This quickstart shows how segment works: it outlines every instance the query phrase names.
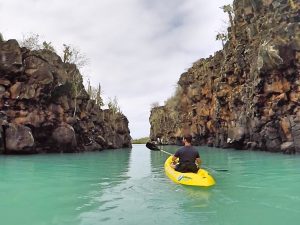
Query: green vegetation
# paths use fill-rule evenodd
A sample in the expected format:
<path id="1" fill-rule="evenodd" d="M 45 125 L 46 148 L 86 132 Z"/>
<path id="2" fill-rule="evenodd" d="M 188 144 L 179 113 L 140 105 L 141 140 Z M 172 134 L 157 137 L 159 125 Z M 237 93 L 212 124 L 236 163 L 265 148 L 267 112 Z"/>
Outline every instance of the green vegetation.
<path id="1" fill-rule="evenodd" d="M 83 82 L 81 74 L 76 72 L 73 72 L 71 75 L 72 92 L 75 104 L 74 103 L 74 108 L 73 117 L 75 117 L 77 110 L 77 100 L 80 95 L 81 95 L 84 90 L 82 83 Z"/>
<path id="2" fill-rule="evenodd" d="M 118 103 L 118 100 L 116 96 L 115 95 L 114 99 L 109 98 L 108 108 L 114 113 L 112 114 L 122 113 L 120 107 Z"/>
<path id="3" fill-rule="evenodd" d="M 57 89 L 52 95 L 53 98 L 56 98 L 62 95 L 68 94 L 73 97 L 74 101 L 74 109 L 73 116 L 75 117 L 77 110 L 77 100 L 85 90 L 83 84 L 83 77 L 79 71 L 81 69 L 87 65 L 89 61 L 87 57 L 82 53 L 81 53 L 79 49 L 72 46 L 68 44 L 63 44 L 63 48 L 61 56 L 63 62 L 67 64 L 73 64 L 77 66 L 75 67 L 70 66 L 71 70 L 68 71 L 68 75 L 69 79 L 66 84 L 60 86 L 62 87 Z M 21 47 L 24 47 L 30 50 L 46 50 L 55 53 L 57 52 L 51 42 L 44 41 L 41 43 L 39 34 L 30 33 L 26 35 L 23 35 L 23 39 L 19 42 Z M 90 95 L 91 99 L 95 100 L 97 105 L 103 106 L 103 102 L 101 96 L 100 97 L 101 91 L 101 87 L 99 83 L 98 89 L 91 87 L 89 82 L 88 91 L 89 96 Z"/>
<path id="4" fill-rule="evenodd" d="M 159 103 L 160 102 L 153 102 L 150 107 L 152 108 L 150 109 L 156 108 L 160 106 Z"/>
<path id="5" fill-rule="evenodd" d="M 42 44 L 43 49 L 46 50 L 53 52 L 55 52 L 55 50 L 51 42 L 47 42 L 45 40 Z"/>
<path id="6" fill-rule="evenodd" d="M 76 67 L 72 67 L 72 65 L 70 65 L 71 70 L 67 72 L 69 79 L 65 85 L 61 85 L 61 87 L 56 89 L 52 96 L 54 100 L 60 96 L 68 94 L 74 99 L 75 105 L 73 115 L 75 117 L 77 110 L 77 100 L 85 90 L 85 88 L 82 83 L 83 83 L 83 77 L 79 71 L 84 67 L 88 65 L 89 59 L 77 48 L 69 44 L 63 44 L 63 48 L 60 55 L 63 62 L 67 64 L 72 64 L 76 65 Z M 31 33 L 27 33 L 29 34 L 23 35 L 23 39 L 19 41 L 20 46 L 26 48 L 30 50 L 45 50 L 50 51 L 56 53 L 55 49 L 51 42 L 44 41 L 42 42 L 39 34 Z M 95 104 L 100 107 L 100 108 L 104 106 L 103 98 L 101 97 L 102 93 L 102 89 L 100 83 L 96 88 L 91 86 L 89 79 L 88 81 L 87 90 L 86 90 L 91 99 L 95 100 Z M 110 109 L 115 116 L 122 113 L 118 103 L 118 100 L 115 96 L 113 99 L 109 98 L 108 108 Z M 2 34 L 0 32 L 0 41 L 3 40 Z"/>
<path id="7" fill-rule="evenodd" d="M 145 137 L 141 138 L 132 140 L 132 144 L 145 144 L 149 141 L 149 137 Z"/>
<path id="8" fill-rule="evenodd" d="M 23 47 L 24 47 L 30 50 L 38 50 L 42 49 L 42 47 L 40 43 L 40 36 L 38 34 L 30 33 L 29 34 L 23 35 L 23 39 L 20 41 L 19 42 L 20 46 Z"/>
<path id="9" fill-rule="evenodd" d="M 232 40 L 234 44 L 236 43 L 236 39 L 235 35 L 236 37 L 235 27 L 233 15 L 234 13 L 232 5 L 228 4 L 229 5 L 225 5 L 220 8 L 226 13 L 228 13 L 230 25 L 231 27 L 231 32 Z"/>
<path id="10" fill-rule="evenodd" d="M 221 40 L 222 41 L 222 45 L 224 49 L 225 44 L 228 39 L 228 38 L 227 34 L 223 33 L 218 33 L 216 36 L 216 40 Z"/>
<path id="11" fill-rule="evenodd" d="M 102 91 L 100 83 L 98 84 L 98 88 L 95 88 L 91 86 L 90 81 L 89 79 L 88 81 L 87 88 L 87 92 L 90 97 L 90 99 L 95 100 L 95 104 L 99 106 L 100 107 L 104 106 L 103 100 L 101 96 L 102 95 Z"/>
<path id="12" fill-rule="evenodd" d="M 74 64 L 80 69 L 84 67 L 89 64 L 89 59 L 77 48 L 69 44 L 63 44 L 63 48 L 62 52 L 61 57 L 64 63 L 67 63 Z M 54 47 L 51 42 L 43 41 L 42 44 L 40 39 L 41 39 L 39 34 L 31 33 L 29 33 L 25 35 L 24 34 L 22 40 L 19 41 L 20 46 L 26 48 L 30 50 L 46 50 L 57 53 Z"/>
<path id="13" fill-rule="evenodd" d="M 77 48 L 73 46 L 67 44 L 63 44 L 63 62 L 65 63 L 69 63 L 74 64 L 80 69 L 84 67 L 89 64 L 89 59 Z"/>

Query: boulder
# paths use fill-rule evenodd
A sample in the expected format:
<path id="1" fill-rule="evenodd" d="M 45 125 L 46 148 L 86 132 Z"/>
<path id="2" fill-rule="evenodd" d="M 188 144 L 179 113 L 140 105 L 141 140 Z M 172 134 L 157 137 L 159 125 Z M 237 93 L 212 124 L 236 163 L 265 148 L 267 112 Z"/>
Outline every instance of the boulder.
<path id="1" fill-rule="evenodd" d="M 281 79 L 283 80 L 278 80 L 270 83 L 266 82 L 264 88 L 264 92 L 268 94 L 271 93 L 284 93 L 290 91 L 290 83 L 285 79 Z"/>
<path id="2" fill-rule="evenodd" d="M 31 153 L 35 150 L 33 149 L 34 143 L 34 139 L 30 128 L 22 125 L 10 124 L 9 125 L 9 126 L 6 130 L 6 137 L 5 135 L 6 141 L 6 149 L 7 153 Z"/>
<path id="3" fill-rule="evenodd" d="M 295 149 L 294 142 L 286 142 L 282 143 L 280 147 L 281 151 L 288 154 L 295 153 Z"/>
<path id="4" fill-rule="evenodd" d="M 231 128 L 228 129 L 228 137 L 227 142 L 230 143 L 243 141 L 244 137 L 245 137 L 246 131 L 245 127 L 239 126 Z"/>
<path id="5" fill-rule="evenodd" d="M 279 65 L 283 63 L 283 59 L 281 58 L 279 54 L 279 50 L 277 46 L 269 40 L 265 40 L 260 46 L 258 51 L 257 66 L 258 71 L 263 72 L 267 72 L 267 71 L 275 69 L 279 67 Z"/>
<path id="6" fill-rule="evenodd" d="M 280 139 L 267 139 L 266 144 L 266 150 L 267 150 L 271 152 L 277 152 L 281 151 L 281 147 L 280 147 L 282 142 L 281 141 Z"/>
<path id="7" fill-rule="evenodd" d="M 75 132 L 72 126 L 71 126 L 67 124 L 64 124 L 60 126 L 53 131 L 52 136 L 53 140 L 58 144 L 67 145 L 69 145 L 69 147 L 75 147 L 76 145 L 76 141 Z"/>
<path id="8" fill-rule="evenodd" d="M 255 150 L 257 147 L 257 143 L 255 142 L 247 142 L 246 148 L 248 149 Z"/>
<path id="9" fill-rule="evenodd" d="M 5 79 L 0 79 L 0 85 L 6 86 L 6 87 L 11 85 L 11 82 L 9 80 Z"/>
<path id="10" fill-rule="evenodd" d="M 15 40 L 9 40 L 5 42 L 0 42 L 0 71 L 6 71 L 7 74 L 19 73 L 23 70 L 22 57 L 21 50 L 17 41 Z"/>
<path id="11" fill-rule="evenodd" d="M 5 93 L 6 90 L 5 86 L 1 85 L 0 86 L 0 95 Z"/>
<path id="12" fill-rule="evenodd" d="M 288 117 L 285 117 L 281 119 L 280 124 L 282 130 L 284 135 L 285 135 L 286 140 L 290 141 L 292 140 L 291 127 L 290 122 Z"/>
<path id="13" fill-rule="evenodd" d="M 84 148 L 85 151 L 101 151 L 103 148 L 97 143 L 94 142 L 89 145 L 85 145 Z"/>
<path id="14" fill-rule="evenodd" d="M 292 91 L 289 96 L 291 101 L 292 101 L 296 103 L 298 103 L 300 100 L 300 92 L 298 92 Z"/>
<path id="15" fill-rule="evenodd" d="M 31 82 L 37 83 L 42 85 L 46 85 L 52 83 L 54 79 L 50 69 L 48 67 L 44 66 L 44 67 L 37 69 L 31 76 Z"/>
<path id="16" fill-rule="evenodd" d="M 10 87 L 10 95 L 12 99 L 16 99 L 20 97 L 20 95 L 22 88 L 22 83 L 20 82 L 16 82 L 15 84 Z"/>
<path id="17" fill-rule="evenodd" d="M 107 143 L 103 136 L 99 135 L 95 138 L 95 141 L 99 144 L 104 147 L 107 146 Z"/>

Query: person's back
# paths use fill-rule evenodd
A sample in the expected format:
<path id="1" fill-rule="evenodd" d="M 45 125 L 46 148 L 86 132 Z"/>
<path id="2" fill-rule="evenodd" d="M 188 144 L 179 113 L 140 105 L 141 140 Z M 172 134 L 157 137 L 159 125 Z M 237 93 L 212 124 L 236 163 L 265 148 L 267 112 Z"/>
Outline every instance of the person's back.
<path id="1" fill-rule="evenodd" d="M 197 173 L 198 169 L 197 165 L 196 164 L 200 163 L 200 157 L 198 151 L 194 149 L 191 145 L 192 136 L 186 136 L 184 139 L 185 146 L 176 151 L 176 152 L 173 157 L 173 161 L 174 161 L 178 158 L 180 163 L 175 166 L 174 167 L 175 170 L 181 172 L 190 172 Z"/>
<path id="2" fill-rule="evenodd" d="M 196 158 L 199 158 L 199 153 L 191 146 L 185 146 L 181 148 L 173 155 L 176 157 L 178 157 L 180 162 L 185 163 L 195 163 Z"/>

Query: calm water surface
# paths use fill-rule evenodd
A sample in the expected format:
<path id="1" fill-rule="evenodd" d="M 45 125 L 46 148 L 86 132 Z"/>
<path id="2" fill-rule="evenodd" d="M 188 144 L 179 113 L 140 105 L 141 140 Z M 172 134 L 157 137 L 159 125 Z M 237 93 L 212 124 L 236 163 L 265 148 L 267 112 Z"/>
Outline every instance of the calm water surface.
<path id="1" fill-rule="evenodd" d="M 300 156 L 292 156 L 259 152 L 224 150 L 208 148 L 198 148 L 205 165 L 215 169 L 228 169 L 228 172 L 211 171 L 217 182 L 215 187 L 207 189 L 183 186 L 172 183 L 164 174 L 163 164 L 167 156 L 160 152 L 151 152 L 142 145 L 135 145 L 132 149 L 112 150 L 93 153 L 75 154 L 63 154 L 20 156 L 0 156 L 0 225 L 93 225 L 97 224 L 112 225 L 152 225 L 156 224 L 169 225 L 193 224 L 204 225 L 300 225 Z M 167 146 L 164 150 L 174 152 L 176 147 Z"/>

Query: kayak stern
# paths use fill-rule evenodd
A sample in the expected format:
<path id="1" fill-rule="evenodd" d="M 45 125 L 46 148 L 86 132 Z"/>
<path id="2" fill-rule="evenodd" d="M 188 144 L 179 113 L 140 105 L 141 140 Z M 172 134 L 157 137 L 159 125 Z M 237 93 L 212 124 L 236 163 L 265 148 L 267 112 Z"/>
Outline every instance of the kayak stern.
<path id="1" fill-rule="evenodd" d="M 183 173 L 176 171 L 171 167 L 172 157 L 171 155 L 166 161 L 164 166 L 166 175 L 174 182 L 180 184 L 192 186 L 194 186 L 209 187 L 214 185 L 215 184 L 215 180 L 214 179 L 207 171 L 203 169 L 199 169 L 197 173 Z"/>

